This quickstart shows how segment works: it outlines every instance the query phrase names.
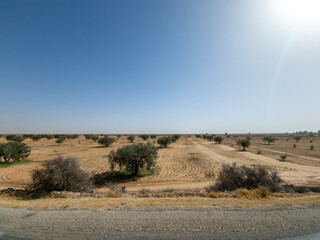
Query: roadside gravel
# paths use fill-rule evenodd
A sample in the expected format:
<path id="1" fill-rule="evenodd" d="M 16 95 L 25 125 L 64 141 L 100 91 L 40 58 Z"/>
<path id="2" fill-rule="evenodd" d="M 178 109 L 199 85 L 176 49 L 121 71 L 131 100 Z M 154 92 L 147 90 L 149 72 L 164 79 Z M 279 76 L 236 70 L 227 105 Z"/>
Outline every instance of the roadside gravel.
<path id="1" fill-rule="evenodd" d="M 275 239 L 305 235 L 320 232 L 320 206 L 313 206 L 309 207 L 290 207 L 278 209 L 268 208 L 226 209 L 206 209 L 202 208 L 168 209 L 151 207 L 134 209 L 118 208 L 111 208 L 105 211 L 85 210 L 35 210 L 8 208 L 0 208 L 0 239 L 124 239 L 131 239 L 135 238 L 144 239 Z"/>

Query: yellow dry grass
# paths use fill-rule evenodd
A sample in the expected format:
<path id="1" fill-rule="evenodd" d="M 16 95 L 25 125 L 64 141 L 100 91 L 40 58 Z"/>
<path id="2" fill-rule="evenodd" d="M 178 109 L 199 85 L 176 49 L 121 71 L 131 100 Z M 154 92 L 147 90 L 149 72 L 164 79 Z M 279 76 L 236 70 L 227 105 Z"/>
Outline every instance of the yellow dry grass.
<path id="1" fill-rule="evenodd" d="M 241 207 L 249 207 L 270 206 L 275 207 L 320 204 L 320 194 L 297 196 L 284 196 L 281 194 L 270 194 L 267 198 L 242 197 L 220 198 L 200 197 L 158 198 L 140 198 L 129 195 L 125 195 L 118 198 L 95 198 L 91 197 L 73 198 L 46 198 L 31 200 L 24 200 L 14 197 L 2 195 L 0 197 L 0 207 L 28 208 L 33 209 L 62 209 L 66 208 L 79 209 L 88 209 L 103 210 L 112 207 L 122 207 L 131 208 L 152 206 L 153 207 L 173 207 L 177 208 L 194 207 L 206 208 L 217 207 L 224 207 L 228 208 Z M 253 192 L 249 194 L 251 196 L 258 193 Z M 248 196 L 248 192 L 243 195 Z M 242 194 L 245 193 L 241 189 Z"/>

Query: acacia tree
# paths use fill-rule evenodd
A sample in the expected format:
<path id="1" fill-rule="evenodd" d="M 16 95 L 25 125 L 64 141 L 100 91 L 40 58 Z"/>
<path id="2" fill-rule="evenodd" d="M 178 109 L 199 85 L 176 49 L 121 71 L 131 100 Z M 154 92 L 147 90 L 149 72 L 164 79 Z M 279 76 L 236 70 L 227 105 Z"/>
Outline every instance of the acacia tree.
<path id="1" fill-rule="evenodd" d="M 111 138 L 107 136 L 100 138 L 98 141 L 99 144 L 104 146 L 107 147 L 111 145 L 115 140 L 114 138 Z"/>
<path id="2" fill-rule="evenodd" d="M 168 145 L 172 143 L 172 141 L 171 137 L 162 137 L 157 140 L 157 141 L 160 146 L 161 147 L 166 148 Z"/>
<path id="3" fill-rule="evenodd" d="M 237 141 L 237 145 L 240 146 L 241 146 L 244 148 L 241 150 L 246 151 L 246 148 L 250 148 L 249 147 L 251 144 L 250 140 L 246 139 L 238 139 Z"/>
<path id="4" fill-rule="evenodd" d="M 112 171 L 118 165 L 120 168 L 124 166 L 131 174 L 136 176 L 139 175 L 141 169 L 145 167 L 148 169 L 155 165 L 155 161 L 157 154 L 158 149 L 150 143 L 141 143 L 137 144 L 129 145 L 117 149 L 117 151 L 112 151 L 108 156 Z"/>
<path id="5" fill-rule="evenodd" d="M 270 145 L 270 143 L 274 143 L 276 139 L 271 136 L 265 136 L 263 139 L 264 142 L 268 142 L 268 145 Z"/>
<path id="6" fill-rule="evenodd" d="M 222 144 L 220 143 L 224 140 L 223 139 L 221 136 L 218 136 L 214 137 L 214 142 L 215 142 L 219 144 Z"/>

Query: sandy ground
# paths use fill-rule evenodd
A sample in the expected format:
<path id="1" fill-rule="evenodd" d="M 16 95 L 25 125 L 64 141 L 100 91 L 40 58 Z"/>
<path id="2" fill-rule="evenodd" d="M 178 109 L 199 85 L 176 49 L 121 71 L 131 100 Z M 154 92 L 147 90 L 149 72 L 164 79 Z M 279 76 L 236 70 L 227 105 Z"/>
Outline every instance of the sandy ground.
<path id="1" fill-rule="evenodd" d="M 142 189 L 158 190 L 170 188 L 179 189 L 190 189 L 203 188 L 213 183 L 212 173 L 217 174 L 222 164 L 230 164 L 234 162 L 247 165 L 257 165 L 261 164 L 278 171 L 286 183 L 290 184 L 316 186 L 320 186 L 320 156 L 318 148 L 319 138 L 312 139 L 315 146 L 315 151 L 310 151 L 308 147 L 310 139 L 302 140 L 298 143 L 298 149 L 291 148 L 295 140 L 280 139 L 271 145 L 266 145 L 262 143 L 261 138 L 252 140 L 253 143 L 247 152 L 238 151 L 234 139 L 226 139 L 224 144 L 217 144 L 193 137 L 182 137 L 178 142 L 174 143 L 167 149 L 159 149 L 159 156 L 157 160 L 157 166 L 159 170 L 158 175 L 142 178 L 136 181 L 125 184 L 128 191 L 138 191 Z M 41 139 L 37 142 L 28 139 L 23 141 L 32 148 L 32 153 L 29 158 L 33 161 L 32 163 L 17 165 L 7 168 L 0 168 L 0 189 L 11 187 L 16 188 L 22 188 L 26 186 L 30 180 L 30 174 L 33 169 L 40 167 L 42 161 L 54 158 L 58 156 L 69 157 L 77 157 L 82 168 L 90 174 L 108 170 L 109 167 L 106 155 L 112 150 L 125 145 L 130 144 L 124 136 L 120 137 L 110 148 L 102 148 L 96 143 L 81 136 L 80 138 L 73 140 L 66 140 L 63 144 L 59 146 L 52 140 Z M 281 162 L 279 156 L 284 153 L 288 154 L 288 162 Z M 262 155 L 255 154 L 257 148 L 262 149 Z M 136 138 L 135 142 L 144 142 L 140 139 Z M 4 138 L 0 138 L 0 142 L 5 142 Z"/>

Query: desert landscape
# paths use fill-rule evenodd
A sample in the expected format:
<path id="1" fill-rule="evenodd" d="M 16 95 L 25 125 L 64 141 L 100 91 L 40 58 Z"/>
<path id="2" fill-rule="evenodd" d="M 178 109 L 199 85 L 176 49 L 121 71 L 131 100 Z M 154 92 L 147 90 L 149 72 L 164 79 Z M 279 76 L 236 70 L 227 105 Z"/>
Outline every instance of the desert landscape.
<path id="1" fill-rule="evenodd" d="M 263 141 L 263 136 L 250 136 L 251 145 L 246 151 L 242 151 L 236 144 L 236 139 L 242 139 L 249 136 L 224 136 L 221 144 L 191 135 L 181 136 L 179 140 L 171 144 L 166 148 L 159 148 L 155 166 L 155 174 L 119 184 L 125 186 L 127 192 L 137 192 L 143 189 L 148 190 L 180 189 L 203 189 L 213 184 L 223 164 L 229 164 L 236 163 L 240 165 L 251 166 L 261 165 L 278 172 L 284 183 L 288 185 L 316 187 L 320 185 L 320 137 L 303 137 L 298 142 L 292 137 L 286 136 L 280 137 L 273 143 L 269 144 Z M 32 170 L 40 168 L 42 162 L 59 157 L 72 157 L 78 159 L 81 168 L 91 176 L 111 169 L 107 157 L 110 152 L 124 146 L 140 143 L 152 142 L 157 140 L 150 139 L 146 140 L 136 137 L 133 143 L 128 142 L 127 136 L 110 136 L 116 140 L 110 147 L 103 147 L 90 139 L 88 140 L 82 135 L 75 139 L 67 139 L 59 146 L 54 139 L 49 140 L 44 138 L 37 141 L 27 139 L 22 142 L 31 147 L 30 162 L 0 168 L 0 189 L 8 188 L 23 189 L 30 183 Z M 107 186 L 98 187 L 98 191 L 109 191 Z M 5 137 L 1 137 L 1 143 L 7 142 Z M 311 144 L 315 149 L 310 150 Z M 285 159 L 280 158 L 285 155 Z"/>

